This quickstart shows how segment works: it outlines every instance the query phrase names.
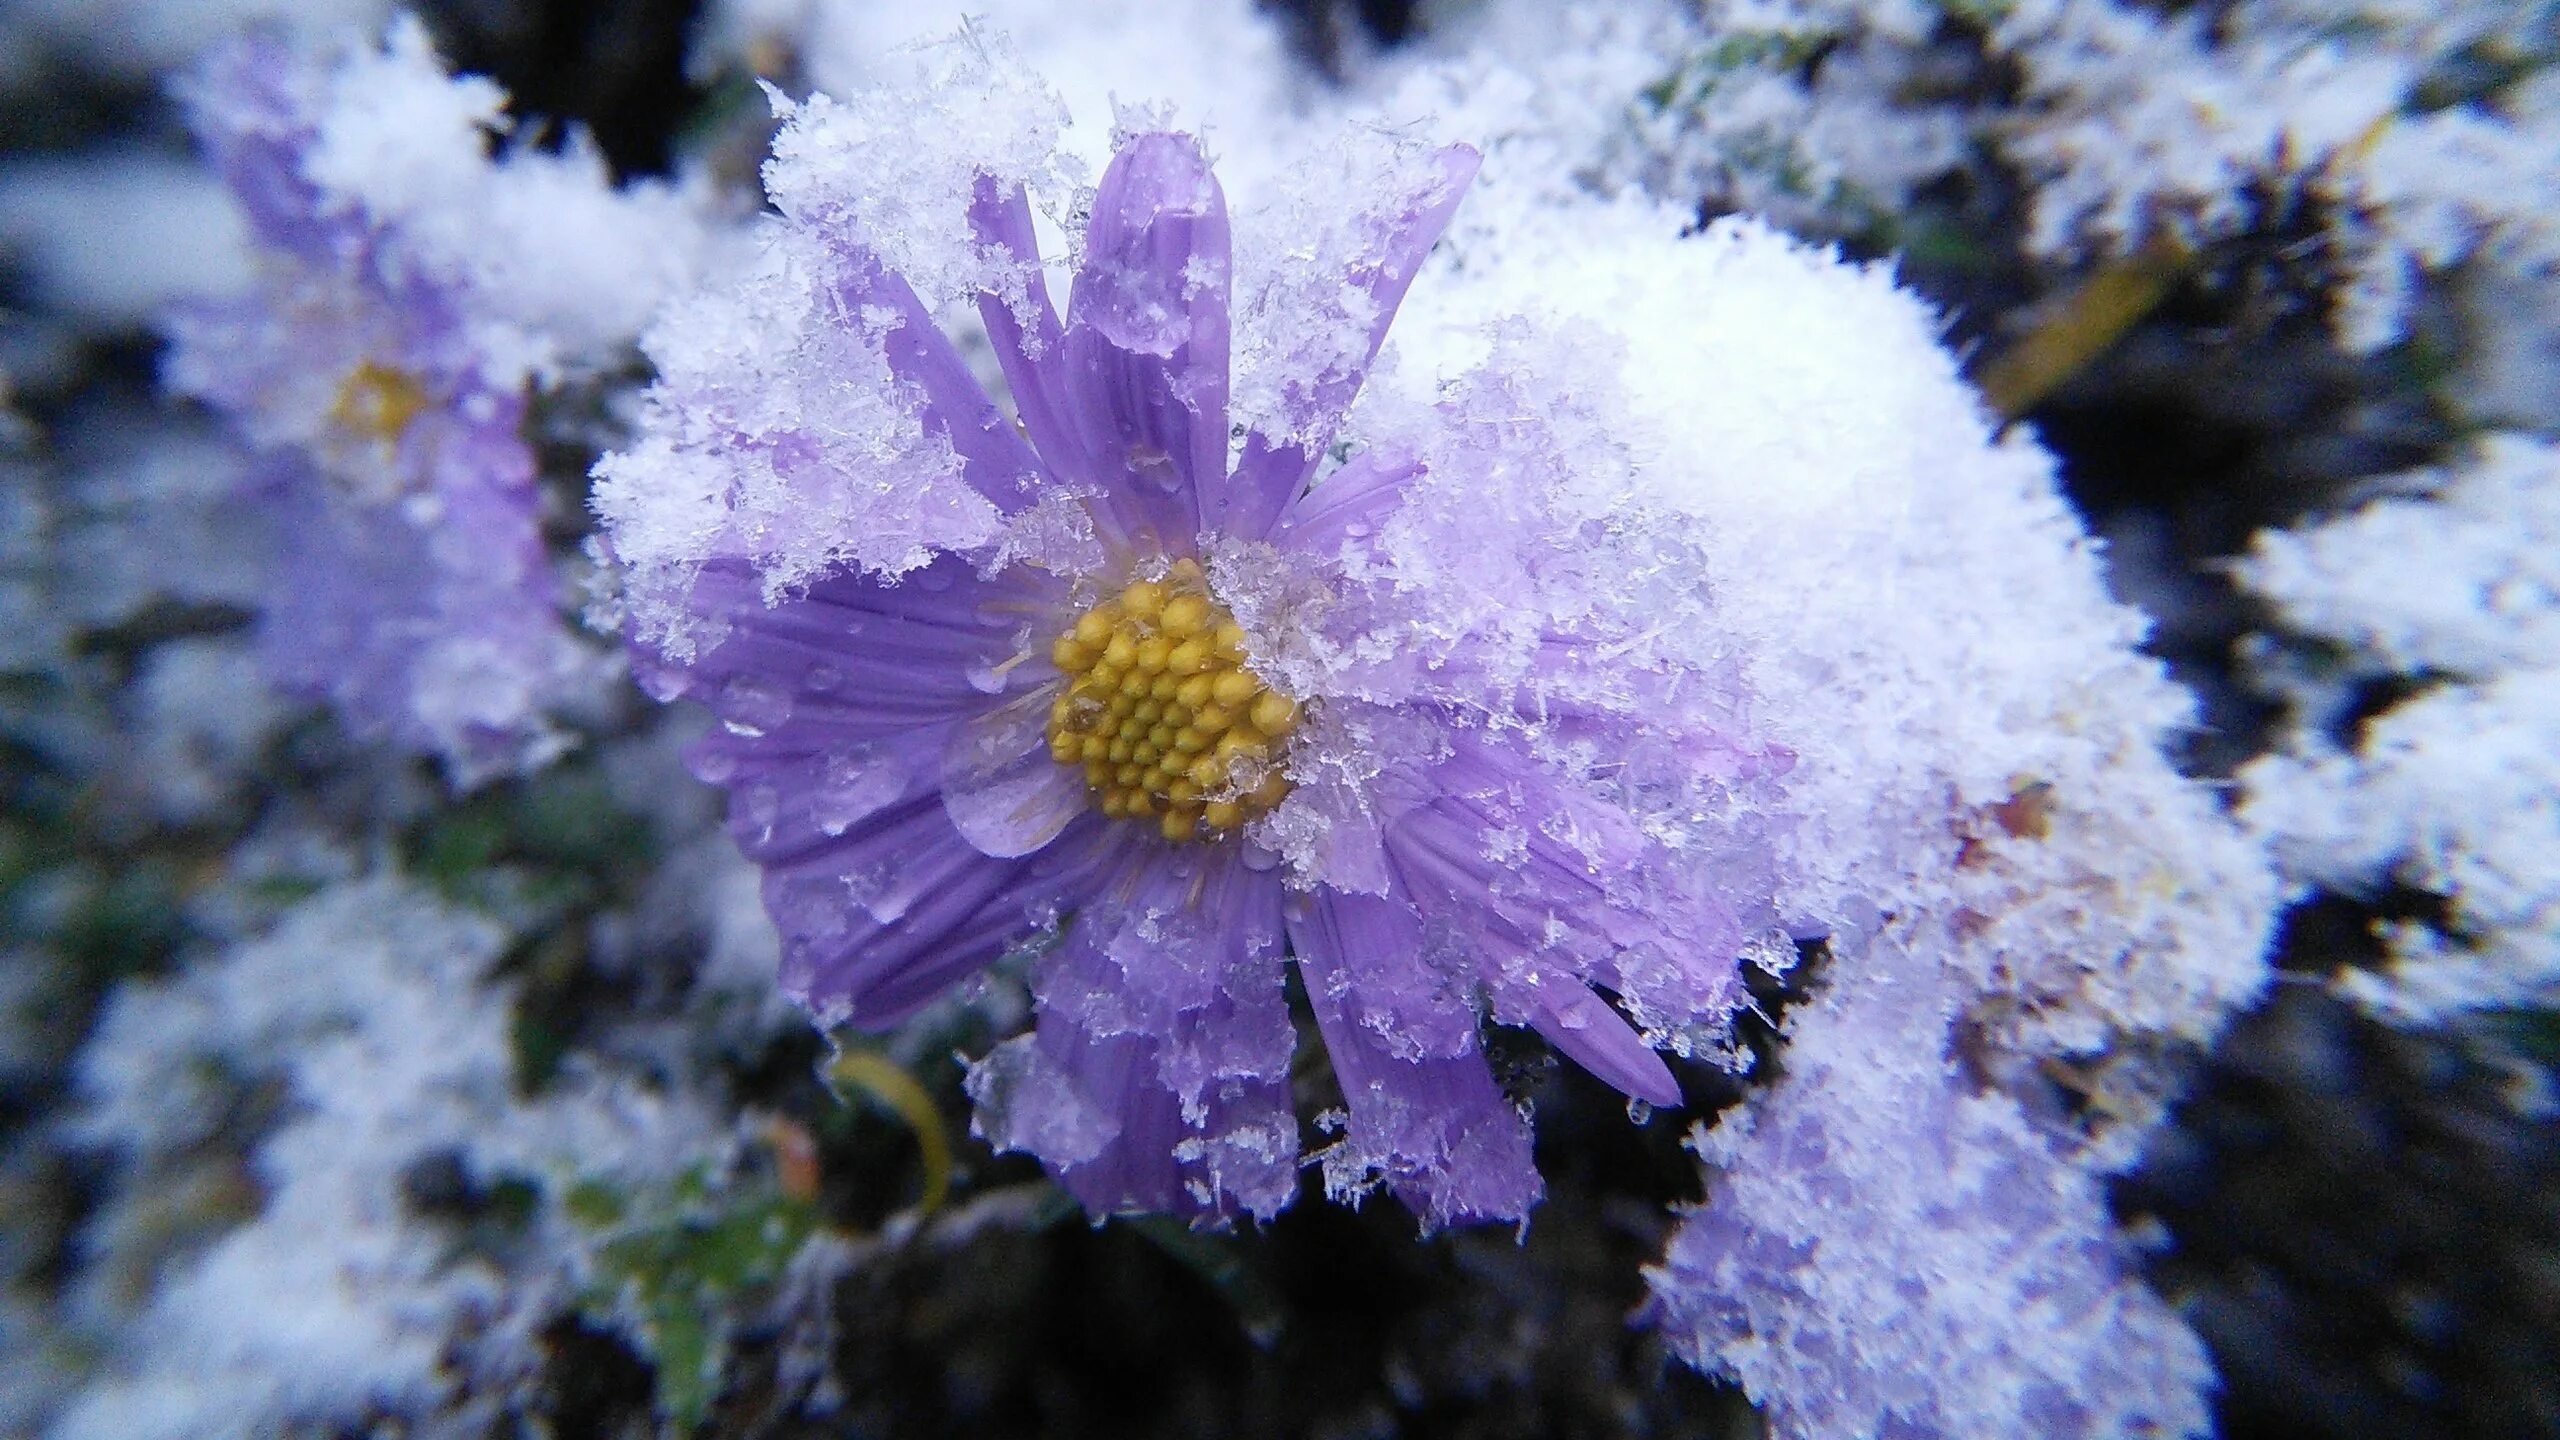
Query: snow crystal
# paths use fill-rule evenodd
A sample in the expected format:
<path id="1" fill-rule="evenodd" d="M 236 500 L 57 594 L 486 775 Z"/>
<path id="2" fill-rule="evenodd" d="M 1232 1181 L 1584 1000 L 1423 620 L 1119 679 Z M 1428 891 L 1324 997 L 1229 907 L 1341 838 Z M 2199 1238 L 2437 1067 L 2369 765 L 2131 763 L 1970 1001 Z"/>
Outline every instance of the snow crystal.
<path id="1" fill-rule="evenodd" d="M 2459 467 L 2388 478 L 2389 497 L 2298 532 L 2262 534 L 2239 572 L 2244 582 L 2276 602 L 2287 629 L 2349 648 L 2343 665 L 2274 679 L 2294 691 L 2296 723 L 2288 748 L 2243 770 L 2246 821 L 2269 836 L 2290 874 L 2303 881 L 2361 894 L 2397 879 L 2452 901 L 2450 931 L 2403 925 L 2387 936 L 2395 963 L 2387 973 L 2346 972 L 2341 983 L 2382 1013 L 2417 1020 L 2467 1008 L 2535 1003 L 2560 988 L 2560 859 L 2551 842 L 2560 801 L 2560 446 L 2518 436 L 2491 436 Z M 2340 735 L 2341 715 L 2359 683 L 2387 677 L 2417 686 L 2419 693 Z"/>
<path id="2" fill-rule="evenodd" d="M 1880 270 L 1837 266 L 1751 224 L 1723 223 L 1687 241 L 1671 213 L 1626 202 L 1549 226 L 1527 213 L 1503 227 L 1506 265 L 1462 251 L 1463 276 L 1418 287 L 1402 340 L 1410 363 L 1432 341 L 1463 362 L 1477 353 L 1484 309 L 1580 318 L 1622 334 L 1629 480 L 1588 460 L 1606 452 L 1596 439 L 1575 448 L 1591 514 L 1611 514 L 1633 497 L 1686 528 L 1717 597 L 1712 613 L 1663 610 L 1666 643 L 1732 659 L 1754 701 L 1754 730 L 1804 758 L 1788 779 L 1779 904 L 1790 927 L 1819 929 L 1867 909 L 1967 907 L 2008 923 L 1962 962 L 2018 1006 L 2016 1042 L 2035 1052 L 2088 1049 L 2110 1029 L 2209 1037 L 2222 1010 L 2258 985 L 2272 883 L 2205 791 L 2178 778 L 2159 750 L 2188 721 L 2188 700 L 2132 648 L 2143 622 L 2107 598 L 2094 553 L 2054 487 L 2051 460 L 2022 436 L 1995 441 L 1923 311 Z M 2053 802 L 2046 834 L 1966 846 L 1980 816 L 2035 786 Z M 1429 394 L 1452 368 L 1408 366 L 1397 381 Z"/>
<path id="3" fill-rule="evenodd" d="M 574 1075 L 534 1102 L 517 1100 L 510 995 L 486 973 L 510 938 L 497 923 L 451 909 L 394 880 L 345 882 L 300 905 L 273 930 L 163 982 L 131 985 L 115 994 L 79 1062 L 77 1135 L 124 1158 L 125 1188 L 88 1236 L 93 1267 L 147 1238 L 128 1219 L 237 1119 L 240 1086 L 277 1085 L 284 1114 L 251 1157 L 261 1195 L 253 1218 L 172 1263 L 120 1336 L 100 1379 L 72 1400 L 48 1432 L 60 1439 L 260 1436 L 303 1426 L 357 1426 L 384 1412 L 435 1411 L 463 1384 L 502 1389 L 538 1358 L 530 1333 L 575 1298 L 586 1261 L 566 1229 L 538 1238 L 557 1268 L 512 1276 L 457 1252 L 451 1235 L 413 1215 L 403 1184 L 419 1160 L 456 1156 L 472 1183 L 601 1175 L 662 1179 L 727 1144 L 725 1127 L 683 1094 L 655 1096 L 595 1075 Z M 120 1302 L 93 1278 L 84 1303 L 94 1323 L 110 1318 Z"/>
<path id="4" fill-rule="evenodd" d="M 224 1117 L 214 1076 L 286 1066 L 295 1115 L 259 1149 L 258 1167 L 268 1198 L 259 1221 L 229 1234 L 161 1286 L 129 1336 L 125 1379 L 88 1390 L 54 1428 L 60 1437 L 253 1434 L 286 1417 L 354 1424 L 373 1407 L 428 1408 L 453 1382 L 439 1367 L 452 1330 L 493 1303 L 496 1278 L 465 1265 L 448 1272 L 438 1236 L 400 1223 L 398 1174 L 415 1155 L 466 1142 L 507 1101 L 511 1062 L 503 1010 L 471 997 L 505 937 L 493 924 L 451 913 L 393 886 L 343 888 L 307 905 L 272 936 L 166 986 L 129 988 L 113 1000 L 79 1066 L 87 1134 L 143 1157 L 171 1156 L 208 1137 Z"/>
<path id="5" fill-rule="evenodd" d="M 2546 72 L 2453 106 L 2427 99 L 2424 86 L 2471 54 L 2534 50 L 2533 20 L 2495 3 L 2429 6 L 2260 0 L 2215 14 L 2162 17 L 2135 6 L 2043 0 L 2010 9 L 1992 40 L 2020 66 L 2027 83 L 2021 107 L 1998 126 L 1999 143 L 2035 186 L 2028 250 L 2044 256 L 2129 252 L 2160 233 L 2195 243 L 2237 233 L 2251 218 L 2255 189 L 2295 185 L 2334 203 L 2329 223 L 2342 276 L 2334 319 L 2341 344 L 2367 353 L 2404 339 L 2418 275 L 2445 272 L 2484 253 L 2520 258 L 2545 274 L 2560 257 L 2560 231 L 2552 226 L 2556 85 Z"/>
<path id="6" fill-rule="evenodd" d="M 2406 57 L 2349 50 L 2312 27 L 2249 31 L 2244 22 L 2229 42 L 2218 41 L 2201 13 L 2161 19 L 2132 6 L 2037 0 L 2010 9 L 1994 38 L 2025 69 L 2027 116 L 2006 147 L 2038 183 L 2027 247 L 2038 254 L 2070 254 L 2088 241 L 2119 250 L 2133 250 L 2158 229 L 2184 238 L 2229 233 L 2244 217 L 2244 188 L 2280 167 L 2314 169 L 2353 145 L 2396 108 L 2415 76 Z"/>
<path id="7" fill-rule="evenodd" d="M 2214 1378 L 2202 1345 L 2132 1270 L 2097 1177 L 2060 1159 L 2068 1143 L 2040 1130 L 2007 1095 L 1975 1092 L 1946 1053 L 1944 1031 L 1959 1000 L 1939 966 L 1903 947 L 1952 943 L 1926 926 L 1834 957 L 1842 968 L 1821 999 L 1790 1019 L 1786 1082 L 1762 1103 L 1735 1113 L 1696 1141 L 1710 1170 L 1708 1202 L 1677 1231 L 1662 1266 L 1650 1272 L 1655 1317 L 1686 1359 L 1737 1377 L 1767 1408 L 1773 1434 L 1806 1437 L 2036 1437 L 2046 1440 L 2203 1436 L 2212 1428 L 2204 1398 Z"/>
<path id="8" fill-rule="evenodd" d="M 694 577 L 715 557 L 747 561 L 770 599 L 791 593 L 834 565 L 851 564 L 895 574 L 923 567 L 938 547 L 968 548 L 996 540 L 1001 528 L 997 510 L 968 486 L 948 435 L 928 429 L 890 372 L 884 325 L 845 307 L 842 289 L 874 262 L 795 226 L 773 222 L 750 260 L 669 309 L 644 341 L 660 372 L 647 402 L 667 415 L 639 444 L 606 457 L 596 469 L 595 509 L 613 536 L 613 558 L 627 571 L 625 600 L 636 635 L 681 656 L 705 638 L 688 629 L 687 599 Z M 707 444 L 678 447 L 668 434 L 700 435 Z"/>
<path id="9" fill-rule="evenodd" d="M 2355 350 L 2370 351 L 2404 338 L 2408 304 L 2405 277 L 2414 271 L 2443 272 L 2476 260 L 2537 277 L 2548 308 L 2552 273 L 2560 264 L 2560 136 L 2560 87 L 2546 73 L 2503 99 L 2399 118 L 2378 133 L 2337 187 L 2359 218 L 2344 230 L 2358 277 L 2374 277 L 2352 292 L 2340 316 L 2343 338 Z"/>
<path id="10" fill-rule="evenodd" d="M 1716 213 L 1743 210 L 1813 234 L 1847 234 L 1896 213 L 1920 186 L 1962 162 L 1969 118 L 1952 105 L 1908 98 L 1925 90 L 1925 43 L 1933 17 L 1921 6 L 1818 3 L 1550 3 L 1504 0 L 1443 18 L 1422 42 L 1378 58 L 1353 76 L 1359 106 L 1401 121 L 1433 116 L 1433 130 L 1483 142 L 1490 158 L 1482 188 L 1536 192 L 1569 203 L 1585 192 L 1642 192 Z"/>
<path id="11" fill-rule="evenodd" d="M 1219 173 L 1232 192 L 1251 188 L 1267 153 L 1255 131 L 1283 115 L 1300 85 L 1275 16 L 1248 0 L 1203 0 L 1171 8 L 1144 0 L 1091 0 L 1068 8 L 1029 0 L 930 0 L 891 7 L 850 0 L 804 0 L 796 25 L 782 27 L 799 38 L 809 77 L 821 89 L 849 95 L 891 77 L 921 43 L 947 36 L 964 23 L 981 35 L 1004 35 L 1014 64 L 1059 88 L 1063 139 L 1052 140 L 1096 171 L 1108 157 L 1110 130 L 1122 104 L 1166 104 L 1205 128 L 1215 150 L 1229 131 L 1240 141 L 1233 163 L 1222 153 Z"/>
<path id="12" fill-rule="evenodd" d="M 1022 285 L 1008 258 L 979 243 L 971 232 L 970 206 L 983 176 L 1001 190 L 1016 185 L 1050 195 L 1066 193 L 1080 173 L 1057 155 L 1067 118 L 1060 102 L 1002 39 L 965 30 L 955 40 L 902 52 L 891 76 L 840 101 L 821 92 L 798 105 L 776 94 L 773 104 L 782 125 L 764 169 L 765 186 L 776 207 L 801 224 L 840 232 L 876 255 L 935 309 L 984 288 L 1004 292 Z"/>
<path id="13" fill-rule="evenodd" d="M 1455 205 L 1472 171 L 1472 162 L 1452 163 L 1439 147 L 1385 132 L 1354 130 L 1290 170 L 1261 205 L 1235 216 L 1235 273 L 1245 281 L 1234 306 L 1231 407 L 1235 420 L 1278 442 L 1309 449 L 1324 445 L 1337 430 L 1349 401 L 1352 378 L 1364 373 L 1383 314 L 1376 298 L 1358 282 L 1382 269 L 1392 257 L 1410 197 L 1427 196 Z"/>
<path id="14" fill-rule="evenodd" d="M 300 146 L 293 181 L 314 187 L 312 220 L 353 220 L 372 236 L 368 259 L 376 282 L 401 295 L 417 286 L 448 287 L 469 298 L 460 318 L 487 378 L 499 384 L 610 359 L 703 261 L 706 248 L 705 197 L 652 180 L 613 186 L 600 151 L 578 130 L 554 153 L 523 144 L 496 147 L 512 128 L 505 91 L 485 77 L 448 75 L 422 24 L 408 17 L 392 25 L 382 47 L 341 46 L 327 65 L 302 64 L 264 80 L 278 95 L 245 96 L 229 70 L 196 79 L 185 91 L 206 134 L 222 134 L 236 126 L 259 143 Z M 229 63 L 282 63 L 280 56 L 262 55 Z"/>

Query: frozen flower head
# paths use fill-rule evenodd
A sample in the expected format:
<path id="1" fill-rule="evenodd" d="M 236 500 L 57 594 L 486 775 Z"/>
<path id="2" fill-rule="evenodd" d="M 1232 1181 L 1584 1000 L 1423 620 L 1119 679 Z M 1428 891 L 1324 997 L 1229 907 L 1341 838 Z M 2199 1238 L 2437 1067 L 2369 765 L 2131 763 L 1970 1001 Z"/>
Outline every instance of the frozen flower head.
<path id="1" fill-rule="evenodd" d="M 1063 316 L 1052 305 L 1034 232 L 1033 185 L 1057 200 L 1059 107 L 973 41 L 932 53 L 916 90 L 788 106 L 766 182 L 781 211 L 750 274 L 678 308 L 650 340 L 662 376 L 637 446 L 600 464 L 598 494 L 648 683 L 708 703 L 724 724 L 694 752 L 697 773 L 732 792 L 732 834 L 762 868 L 789 986 L 826 1023 L 891 1024 L 1007 953 L 1036 949 L 1037 1032 L 999 1046 L 970 1077 L 984 1132 L 1033 1153 L 1092 1209 L 1270 1216 L 1292 1200 L 1300 1160 L 1285 972 L 1294 963 L 1345 1100 L 1322 1164 L 1336 1194 L 1389 1184 L 1429 1223 L 1523 1215 L 1539 1195 L 1524 1115 L 1483 1056 L 1480 1021 L 1526 1026 L 1631 1098 L 1672 1105 L 1680 1094 L 1656 1049 L 1720 1044 L 1759 871 L 1735 801 L 1783 761 L 1742 743 L 1730 675 L 1661 638 L 1678 616 L 1627 605 L 1649 583 L 1702 605 L 1699 575 L 1648 583 L 1606 513 L 1569 513 L 1552 484 L 1561 466 L 1615 463 L 1607 435 L 1497 354 L 1442 411 L 1423 410 L 1322 477 L 1336 429 L 1476 166 L 1475 153 L 1366 138 L 1264 210 L 1233 217 L 1198 138 L 1153 124 L 1125 131 L 1087 204 Z M 998 408 L 935 316 L 934 301 L 971 304 L 1013 404 Z"/>
<path id="2" fill-rule="evenodd" d="M 544 714 L 589 685 L 595 662 L 566 629 L 539 529 L 533 459 L 522 435 L 528 385 L 636 333 L 653 298 L 684 273 L 694 246 L 692 221 L 666 192 L 613 192 L 591 150 L 491 157 L 506 97 L 486 79 L 447 77 L 415 22 L 403 22 L 383 47 L 320 55 L 253 38 L 215 52 L 185 88 L 195 131 L 250 223 L 261 271 L 246 297 L 191 306 L 172 317 L 168 383 L 225 411 L 264 459 L 254 501 L 273 516 L 277 550 L 262 636 L 270 671 L 285 686 L 330 700 L 353 727 L 444 758 L 458 785 L 544 761 L 564 743 Z"/>

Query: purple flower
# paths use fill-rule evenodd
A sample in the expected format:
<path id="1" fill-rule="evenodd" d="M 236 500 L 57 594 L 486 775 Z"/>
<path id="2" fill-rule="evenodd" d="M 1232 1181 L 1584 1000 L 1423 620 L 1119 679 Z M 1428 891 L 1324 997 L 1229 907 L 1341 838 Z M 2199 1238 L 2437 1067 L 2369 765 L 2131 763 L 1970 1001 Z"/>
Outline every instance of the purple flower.
<path id="1" fill-rule="evenodd" d="M 245 298 L 187 306 L 171 317 L 167 383 L 224 411 L 260 455 L 250 494 L 272 521 L 274 552 L 259 641 L 271 678 L 290 690 L 330 702 L 352 729 L 441 757 L 459 786 L 546 761 L 566 743 L 544 713 L 592 681 L 596 661 L 568 632 L 538 521 L 533 458 L 523 439 L 526 341 L 416 229 L 490 169 L 484 146 L 504 98 L 485 81 L 447 79 L 414 24 L 401 26 L 385 52 L 359 51 L 326 64 L 267 40 L 247 40 L 213 54 L 186 91 L 196 135 L 244 210 L 263 262 L 259 282 Z M 376 189 L 350 186 L 342 172 L 358 163 Z"/>
<path id="2" fill-rule="evenodd" d="M 1732 960 L 1764 913 L 1746 860 L 1722 874 L 1673 848 L 1644 797 L 1731 792 L 1782 764 L 1703 721 L 1731 710 L 1721 677 L 1631 661 L 1645 617 L 1535 607 L 1528 567 L 1425 578 L 1412 556 L 1499 555 L 1509 490 L 1563 455 L 1554 429 L 1497 374 L 1403 442 L 1374 444 L 1319 480 L 1333 431 L 1478 163 L 1468 148 L 1406 153 L 1387 184 L 1341 196 L 1333 240 L 1239 308 L 1226 200 L 1195 138 L 1166 130 L 1126 135 L 1093 194 L 1063 318 L 1046 298 L 1025 187 L 983 165 L 973 172 L 961 273 L 1014 403 L 1000 411 L 885 252 L 921 246 L 809 178 L 840 111 L 823 99 L 787 114 L 769 178 L 781 209 L 759 269 L 666 322 L 650 344 L 663 372 L 639 445 L 599 466 L 598 506 L 629 577 L 644 683 L 704 700 L 724 723 L 693 752 L 697 774 L 731 791 L 731 833 L 761 868 L 789 988 L 827 1024 L 891 1025 L 1009 953 L 1035 952 L 1036 1032 L 998 1046 L 969 1077 L 984 1134 L 1035 1155 L 1092 1210 L 1270 1217 L 1293 1199 L 1300 1160 L 1286 973 L 1294 963 L 1344 1101 L 1320 1160 L 1337 1195 L 1388 1185 L 1430 1224 L 1523 1216 L 1540 1195 L 1524 1110 L 1487 1064 L 1480 1020 L 1524 1026 L 1638 1102 L 1678 1104 L 1675 1079 L 1651 1044 L 1713 1044 L 1740 998 Z M 1275 420 L 1230 430 L 1231 361 L 1254 324 Z M 1643 1034 L 1594 990 L 1618 993 Z"/>

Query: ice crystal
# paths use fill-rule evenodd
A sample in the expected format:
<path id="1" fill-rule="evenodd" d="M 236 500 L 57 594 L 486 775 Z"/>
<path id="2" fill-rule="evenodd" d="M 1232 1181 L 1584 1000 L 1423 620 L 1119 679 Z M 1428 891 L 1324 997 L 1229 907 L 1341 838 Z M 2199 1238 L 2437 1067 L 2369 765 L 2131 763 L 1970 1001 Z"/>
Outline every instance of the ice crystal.
<path id="1" fill-rule="evenodd" d="M 56 1437 L 254 1436 L 306 1425 L 355 1425 L 383 1412 L 428 1413 L 447 1405 L 465 1379 L 502 1387 L 529 1363 L 529 1331 L 569 1302 L 582 1250 L 553 1233 L 554 1270 L 539 1284 L 512 1281 L 416 1214 L 408 1198 L 419 1164 L 455 1163 L 463 1184 L 489 1185 L 518 1176 L 552 1188 L 577 1175 L 661 1180 L 719 1145 L 718 1125 L 683 1102 L 600 1080 L 569 1083 L 535 1104 L 517 1101 L 508 994 L 485 973 L 508 937 L 497 924 L 450 909 L 395 881 L 344 883 L 302 904 L 272 931 L 165 982 L 119 992 L 80 1059 L 81 1132 L 124 1163 L 121 1201 L 92 1228 L 90 1321 L 105 1320 L 119 1303 L 113 1277 L 130 1265 L 168 1268 L 89 1387 L 53 1422 Z M 223 1182 L 190 1169 L 234 1142 L 242 1091 L 273 1085 L 282 1120 L 255 1143 L 248 1220 L 175 1257 L 152 1253 L 188 1191 Z"/>
<path id="2" fill-rule="evenodd" d="M 2245 819 L 2270 837 L 2289 874 L 2301 882 L 2366 895 L 2396 881 L 2446 897 L 2451 907 L 2447 925 L 2400 924 L 2387 937 L 2394 962 L 2387 972 L 2344 971 L 2341 984 L 2384 1014 L 2415 1021 L 2471 1008 L 2546 1003 L 2560 985 L 2560 871 L 2551 841 L 2560 797 L 2560 519 L 2560 450 L 2539 439 L 2494 435 L 2455 467 L 2388 478 L 2385 495 L 2356 511 L 2300 530 L 2262 534 L 2240 572 L 2246 583 L 2275 602 L 2287 629 L 2345 650 L 2327 662 L 2269 668 L 2298 706 L 2290 745 L 2244 770 Z M 2359 723 L 2347 718 L 2359 685 L 2408 684 L 2415 693 Z"/>
<path id="3" fill-rule="evenodd" d="M 1027 69 L 1056 87 L 1065 104 L 1063 146 L 1081 162 L 1097 167 L 1108 158 L 1110 136 L 1122 104 L 1170 104 L 1214 137 L 1230 128 L 1266 125 L 1291 108 L 1294 94 L 1307 84 L 1291 63 L 1277 18 L 1246 0 L 1205 0 L 1173 9 L 1141 0 L 1090 0 L 1069 10 L 1031 0 L 931 0 L 889 8 L 857 0 L 732 0 L 732 34 L 779 34 L 795 43 L 809 81 L 823 91 L 849 96 L 894 79 L 913 54 L 967 24 L 1001 36 Z M 1264 147 L 1249 144 L 1221 160 L 1222 178 L 1232 190 L 1241 178 L 1231 170 L 1264 164 Z"/>
<path id="4" fill-rule="evenodd" d="M 2553 85 L 2525 63 L 2512 84 L 2475 85 L 2463 78 L 2482 59 L 2515 63 L 2548 49 L 2547 16 L 2503 4 L 2411 6 L 2350 0 L 2255 0 L 2207 22 L 2198 14 L 2160 16 L 2136 6 L 2039 2 L 2009 8 L 1992 37 L 2028 78 L 2021 109 L 2001 126 L 2002 144 L 2037 186 L 2028 249 L 2044 255 L 2131 249 L 2160 234 L 2200 242 L 2239 233 L 2266 199 L 2294 189 L 2326 200 L 2341 283 L 2335 297 L 2338 338 L 2352 351 L 2370 351 L 2404 340 L 2420 280 L 2474 262 L 2549 275 L 2558 251 L 2552 226 Z"/>
<path id="5" fill-rule="evenodd" d="M 1916 927 L 1849 954 L 1826 996 L 1789 1024 L 1788 1079 L 1775 1095 L 1704 1134 L 1698 1150 L 1711 1169 L 1708 1203 L 1679 1228 L 1652 1279 L 1656 1317 L 1688 1358 L 1734 1376 L 1767 1405 L 1773 1434 L 1792 1437 L 1918 1436 L 2173 1437 L 2207 1433 L 2211 1369 L 2200 1343 L 2128 1265 L 2096 1176 L 2069 1162 L 2068 1144 L 2000 1091 L 1980 1091 L 1945 1048 L 1964 996 L 1945 967 L 1906 953 L 1906 946 L 1959 949 L 1954 934 Z"/>

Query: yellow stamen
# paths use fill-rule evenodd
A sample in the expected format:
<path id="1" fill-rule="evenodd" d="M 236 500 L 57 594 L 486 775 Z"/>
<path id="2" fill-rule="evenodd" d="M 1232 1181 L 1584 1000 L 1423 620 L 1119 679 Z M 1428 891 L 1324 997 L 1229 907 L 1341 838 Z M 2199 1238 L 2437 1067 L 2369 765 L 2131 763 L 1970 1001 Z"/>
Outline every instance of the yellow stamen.
<path id="1" fill-rule="evenodd" d="M 357 365 L 340 385 L 330 412 L 331 420 L 347 431 L 388 444 L 396 444 L 419 414 L 427 408 L 430 399 L 422 385 L 406 372 L 368 359 Z"/>
<path id="2" fill-rule="evenodd" d="M 1299 704 L 1269 687 L 1246 663 L 1245 632 L 1210 593 L 1201 566 L 1178 560 L 1161 580 L 1139 580 L 1084 613 L 1052 643 L 1051 658 L 1069 682 L 1049 712 L 1050 752 L 1059 763 L 1079 768 L 1105 816 L 1153 821 L 1158 833 L 1175 844 L 1217 838 L 1274 809 L 1291 791 L 1277 758 L 1302 719 Z"/>

